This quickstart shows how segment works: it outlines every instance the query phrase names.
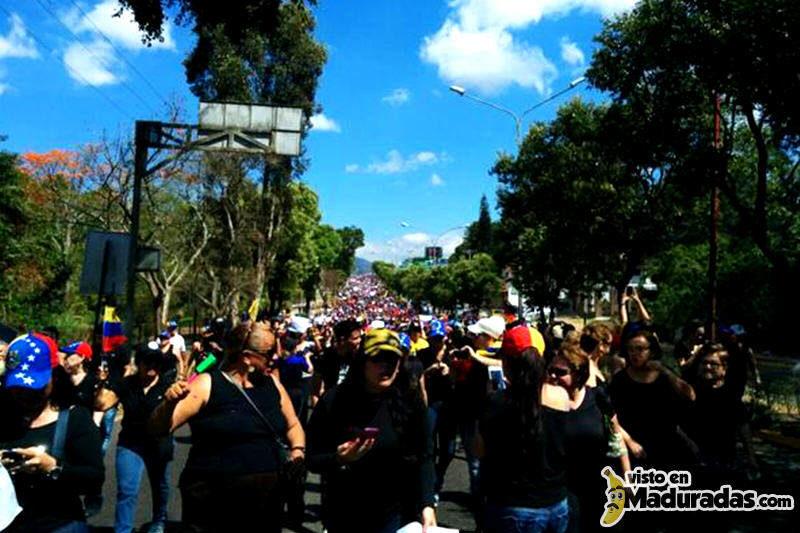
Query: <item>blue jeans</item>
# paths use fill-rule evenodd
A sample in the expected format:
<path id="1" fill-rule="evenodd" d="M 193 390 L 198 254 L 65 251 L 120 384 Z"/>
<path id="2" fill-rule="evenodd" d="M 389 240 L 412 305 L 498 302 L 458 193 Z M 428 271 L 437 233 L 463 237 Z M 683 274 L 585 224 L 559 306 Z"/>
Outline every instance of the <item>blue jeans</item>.
<path id="1" fill-rule="evenodd" d="M 100 424 L 100 428 L 102 439 L 102 452 L 104 457 L 112 438 L 115 417 L 118 411 L 118 407 L 116 406 L 104 412 Z"/>
<path id="2" fill-rule="evenodd" d="M 168 472 L 168 463 L 159 459 L 145 456 L 136 451 L 118 445 L 116 460 L 117 482 L 117 500 L 115 512 L 115 533 L 128 533 L 132 531 L 134 518 L 143 470 L 147 469 L 153 501 L 153 522 L 165 523 L 167 518 L 167 506 L 169 493 Z"/>
<path id="3" fill-rule="evenodd" d="M 485 511 L 484 530 L 489 533 L 566 533 L 569 521 L 569 508 L 566 498 L 558 503 L 546 508 L 530 508 L 489 506 Z"/>

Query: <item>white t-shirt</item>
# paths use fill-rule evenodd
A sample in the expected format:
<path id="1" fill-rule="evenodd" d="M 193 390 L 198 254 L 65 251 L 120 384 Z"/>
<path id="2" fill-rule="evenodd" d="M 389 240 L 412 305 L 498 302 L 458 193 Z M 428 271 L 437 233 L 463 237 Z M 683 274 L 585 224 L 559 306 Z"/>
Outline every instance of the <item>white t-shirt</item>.
<path id="1" fill-rule="evenodd" d="M 175 333 L 169 340 L 170 345 L 179 347 L 181 352 L 186 352 L 186 347 L 185 340 L 179 333 Z"/>

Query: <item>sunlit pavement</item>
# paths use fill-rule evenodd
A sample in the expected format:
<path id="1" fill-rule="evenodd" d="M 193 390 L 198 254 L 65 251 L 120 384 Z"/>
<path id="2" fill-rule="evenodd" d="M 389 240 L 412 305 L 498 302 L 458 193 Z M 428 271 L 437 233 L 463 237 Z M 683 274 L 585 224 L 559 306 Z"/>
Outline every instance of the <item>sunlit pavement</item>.
<path id="1" fill-rule="evenodd" d="M 763 478 L 747 487 L 733 488 L 753 488 L 762 493 L 791 494 L 797 500 L 800 495 L 800 450 L 776 445 L 756 438 L 756 451 L 758 459 L 762 466 Z M 751 533 L 762 532 L 796 532 L 800 517 L 800 508 L 793 511 L 779 512 L 775 511 L 728 513 L 705 513 L 701 520 L 711 522 L 709 532 Z M 459 453 L 450 466 L 438 510 L 440 524 L 467 532 L 475 531 L 475 522 L 468 508 L 468 475 L 463 453 Z M 177 488 L 179 478 L 188 454 L 189 428 L 183 428 L 176 433 L 175 458 L 171 464 L 170 479 L 171 490 L 168 511 L 169 521 L 167 533 L 180 533 L 180 494 Z M 116 483 L 114 461 L 116 450 L 116 434 L 105 460 L 106 470 L 106 479 L 103 492 L 104 503 L 100 513 L 89 520 L 92 530 L 99 533 L 113 531 Z M 285 532 L 322 532 L 322 525 L 316 517 L 320 508 L 319 477 L 311 474 L 306 494 L 307 518 L 301 526 L 284 527 Z M 145 475 L 142 482 L 135 522 L 137 529 L 149 523 L 151 515 L 150 489 Z M 651 531 L 673 531 L 684 533 L 688 523 L 694 520 L 685 515 L 674 524 L 663 524 L 663 528 Z M 617 529 L 626 531 L 624 517 Z"/>

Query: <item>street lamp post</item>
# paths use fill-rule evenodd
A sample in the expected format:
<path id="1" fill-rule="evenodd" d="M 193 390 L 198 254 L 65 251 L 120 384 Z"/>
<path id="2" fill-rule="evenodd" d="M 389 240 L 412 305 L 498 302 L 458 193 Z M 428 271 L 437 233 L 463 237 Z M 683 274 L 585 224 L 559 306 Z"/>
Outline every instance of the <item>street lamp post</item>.
<path id="1" fill-rule="evenodd" d="M 515 137 L 517 146 L 521 144 L 522 125 L 522 121 L 525 115 L 571 90 L 586 80 L 583 76 L 571 81 L 567 87 L 530 107 L 519 114 L 508 108 L 499 104 L 468 94 L 465 88 L 455 85 L 451 85 L 449 89 L 460 96 L 465 97 L 498 110 L 511 116 L 515 122 L 515 127 L 516 135 Z"/>

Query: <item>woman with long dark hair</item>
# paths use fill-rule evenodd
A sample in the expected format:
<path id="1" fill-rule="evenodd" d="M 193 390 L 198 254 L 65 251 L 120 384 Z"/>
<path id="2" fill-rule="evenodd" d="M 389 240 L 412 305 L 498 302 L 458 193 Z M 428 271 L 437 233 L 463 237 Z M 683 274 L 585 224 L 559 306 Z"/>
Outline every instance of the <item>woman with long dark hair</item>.
<path id="1" fill-rule="evenodd" d="M 250 531 L 256 523 L 262 531 L 281 532 L 281 517 L 284 500 L 279 482 L 279 471 L 284 465 L 286 451 L 290 461 L 300 462 L 304 459 L 305 437 L 288 395 L 277 378 L 270 375 L 270 364 L 277 346 L 275 335 L 267 324 L 251 322 L 234 328 L 226 341 L 227 357 L 221 369 L 199 375 L 191 384 L 179 380 L 167 391 L 164 402 L 157 408 L 150 420 L 151 431 L 157 435 L 166 435 L 188 422 L 192 433 L 192 446 L 180 482 L 182 501 L 182 519 L 184 532 Z"/>
<path id="2" fill-rule="evenodd" d="M 401 364 L 402 352 L 400 340 L 396 333 L 385 329 L 369 331 L 344 381 L 324 394 L 315 408 L 309 424 L 309 467 L 325 476 L 325 526 L 330 533 L 359 530 L 380 533 L 393 533 L 409 522 L 420 520 L 426 526 L 437 524 L 432 502 L 435 477 L 432 453 L 432 430 L 418 388 L 410 386 L 405 366 Z"/>
<path id="3" fill-rule="evenodd" d="M 479 423 L 479 429 L 475 439 L 475 452 L 481 460 L 481 488 L 486 497 L 486 507 L 483 524 L 488 533 L 513 531 L 524 532 L 541 532 L 548 531 L 563 533 L 567 528 L 569 516 L 565 478 L 565 452 L 563 438 L 563 427 L 567 416 L 565 393 L 557 387 L 547 387 L 544 404 L 541 399 L 545 372 L 545 361 L 533 347 L 511 350 L 507 348 L 520 345 L 504 339 L 505 350 L 501 351 L 504 373 L 509 386 L 493 396 Z"/>

